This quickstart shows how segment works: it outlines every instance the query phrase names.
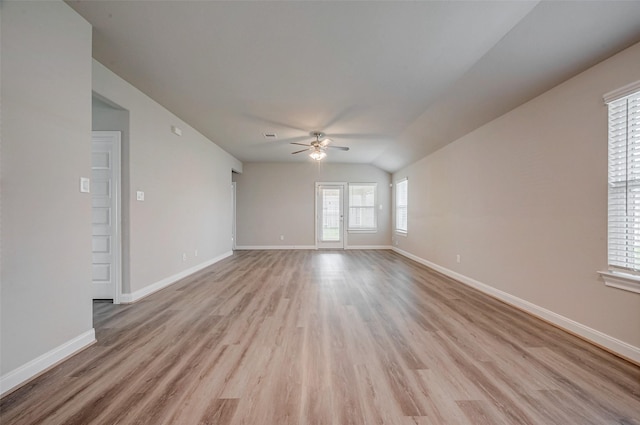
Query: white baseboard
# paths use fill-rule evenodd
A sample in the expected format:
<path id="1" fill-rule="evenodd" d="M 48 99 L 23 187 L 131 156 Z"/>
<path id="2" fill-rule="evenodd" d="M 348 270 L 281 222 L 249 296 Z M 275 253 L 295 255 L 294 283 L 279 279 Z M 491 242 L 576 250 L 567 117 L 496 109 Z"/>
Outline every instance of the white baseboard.
<path id="1" fill-rule="evenodd" d="M 270 245 L 263 246 L 238 246 L 234 249 L 239 250 L 316 250 L 316 247 L 313 245 L 275 245 L 276 246 Z"/>
<path id="2" fill-rule="evenodd" d="M 317 250 L 316 246 L 312 245 L 302 245 L 298 246 L 294 245 L 278 245 L 274 246 L 238 246 L 234 249 L 239 250 Z M 351 246 L 345 246 L 344 250 L 389 250 L 393 248 L 391 246 L 383 245 L 353 245 Z"/>
<path id="3" fill-rule="evenodd" d="M 563 329 L 610 351 L 637 364 L 640 364 L 640 348 L 632 345 L 549 310 L 500 290 L 466 276 L 443 267 L 393 246 L 394 251 L 402 255 L 437 271 L 506 303 L 553 324 Z"/>
<path id="4" fill-rule="evenodd" d="M 223 259 L 233 255 L 233 251 L 228 251 L 228 252 L 176 274 L 149 285 L 132 293 L 123 293 L 120 298 L 120 303 L 133 303 L 174 283 L 196 272 L 214 264 Z"/>
<path id="5" fill-rule="evenodd" d="M 43 373 L 64 360 L 96 342 L 95 335 L 95 331 L 93 328 L 38 357 L 19 367 L 0 377 L 0 398 Z"/>

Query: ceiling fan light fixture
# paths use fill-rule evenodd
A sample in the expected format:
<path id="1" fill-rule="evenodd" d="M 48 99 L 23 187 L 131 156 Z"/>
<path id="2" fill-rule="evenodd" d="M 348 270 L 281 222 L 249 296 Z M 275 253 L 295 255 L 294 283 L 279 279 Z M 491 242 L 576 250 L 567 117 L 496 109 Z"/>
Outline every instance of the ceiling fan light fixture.
<path id="1" fill-rule="evenodd" d="M 326 153 L 323 151 L 318 149 L 313 151 L 312 151 L 309 155 L 311 158 L 317 161 L 319 161 L 325 158 L 326 157 Z"/>
<path id="2" fill-rule="evenodd" d="M 305 146 L 307 148 L 292 152 L 292 155 L 298 154 L 303 152 L 312 151 L 308 154 L 312 159 L 316 161 L 320 161 L 326 157 L 327 155 L 325 151 L 328 148 L 332 148 L 347 151 L 349 150 L 349 147 L 329 145 L 333 141 L 329 138 L 326 138 L 324 133 L 315 131 L 309 134 L 316 139 L 307 144 L 293 141 L 289 143 L 293 145 Z"/>

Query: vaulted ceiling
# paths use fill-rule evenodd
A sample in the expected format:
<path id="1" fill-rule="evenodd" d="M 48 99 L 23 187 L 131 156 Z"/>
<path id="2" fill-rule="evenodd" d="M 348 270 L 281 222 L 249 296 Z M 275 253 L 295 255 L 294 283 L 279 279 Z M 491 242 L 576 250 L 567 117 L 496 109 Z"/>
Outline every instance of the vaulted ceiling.
<path id="1" fill-rule="evenodd" d="M 589 1 L 551 2 L 508 1 L 398 1 L 380 2 L 358 1 L 92 1 L 67 2 L 94 26 L 93 55 L 99 61 L 242 161 L 308 161 L 306 154 L 290 155 L 297 148 L 289 142 L 310 142 L 309 131 L 324 131 L 338 145 L 350 146 L 350 152 L 330 150 L 327 161 L 370 163 L 392 172 L 428 154 L 640 40 L 640 1 Z M 277 139 L 265 139 L 264 133 L 277 133 Z"/>

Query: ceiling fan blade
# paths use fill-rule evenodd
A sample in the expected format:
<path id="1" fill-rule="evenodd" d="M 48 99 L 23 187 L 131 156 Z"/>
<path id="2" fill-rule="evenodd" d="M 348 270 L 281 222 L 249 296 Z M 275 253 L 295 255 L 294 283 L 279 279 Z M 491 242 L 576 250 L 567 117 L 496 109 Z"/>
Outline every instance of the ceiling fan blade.
<path id="1" fill-rule="evenodd" d="M 351 148 L 347 147 L 339 146 L 327 145 L 326 148 L 333 148 L 345 151 L 347 151 Z"/>
<path id="2" fill-rule="evenodd" d="M 311 147 L 311 145 L 307 144 L 300 143 L 294 142 L 290 142 L 290 144 L 298 145 L 303 146 Z"/>
<path id="3" fill-rule="evenodd" d="M 278 141 L 283 143 L 286 142 L 298 142 L 307 140 L 310 138 L 307 136 L 295 136 L 297 137 L 293 137 L 282 139 L 278 139 Z"/>
<path id="4" fill-rule="evenodd" d="M 310 150 L 309 148 L 307 149 L 305 149 L 294 152 L 292 152 L 292 154 L 296 154 Z"/>
<path id="5" fill-rule="evenodd" d="M 323 139 L 320 143 L 320 146 L 325 147 L 330 143 L 332 142 L 332 140 L 328 138 Z"/>
<path id="6" fill-rule="evenodd" d="M 281 139 L 269 140 L 260 140 L 260 142 L 252 145 L 252 147 L 261 148 L 271 148 L 275 146 L 279 146 L 295 142 L 300 142 L 304 141 L 309 140 L 309 136 L 297 136 L 295 137 L 285 138 Z"/>

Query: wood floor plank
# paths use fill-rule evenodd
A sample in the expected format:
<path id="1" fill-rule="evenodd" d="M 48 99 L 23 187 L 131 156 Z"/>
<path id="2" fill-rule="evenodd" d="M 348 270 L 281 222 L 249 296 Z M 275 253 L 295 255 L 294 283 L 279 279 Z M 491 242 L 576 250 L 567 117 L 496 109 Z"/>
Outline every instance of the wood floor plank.
<path id="1" fill-rule="evenodd" d="M 507 425 L 518 422 L 506 422 L 504 418 L 499 415 L 495 408 L 492 407 L 490 403 L 486 401 L 468 400 L 458 401 L 457 404 L 471 422 L 475 425 L 495 425 L 502 424 Z"/>
<path id="2" fill-rule="evenodd" d="M 0 400 L 0 421 L 3 425 L 112 424 L 192 425 L 315 424 L 467 425 L 478 424 L 611 424 L 640 425 L 640 368 L 579 339 L 428 268 L 389 251 L 242 251 L 132 305 L 93 304 L 97 343 Z"/>

